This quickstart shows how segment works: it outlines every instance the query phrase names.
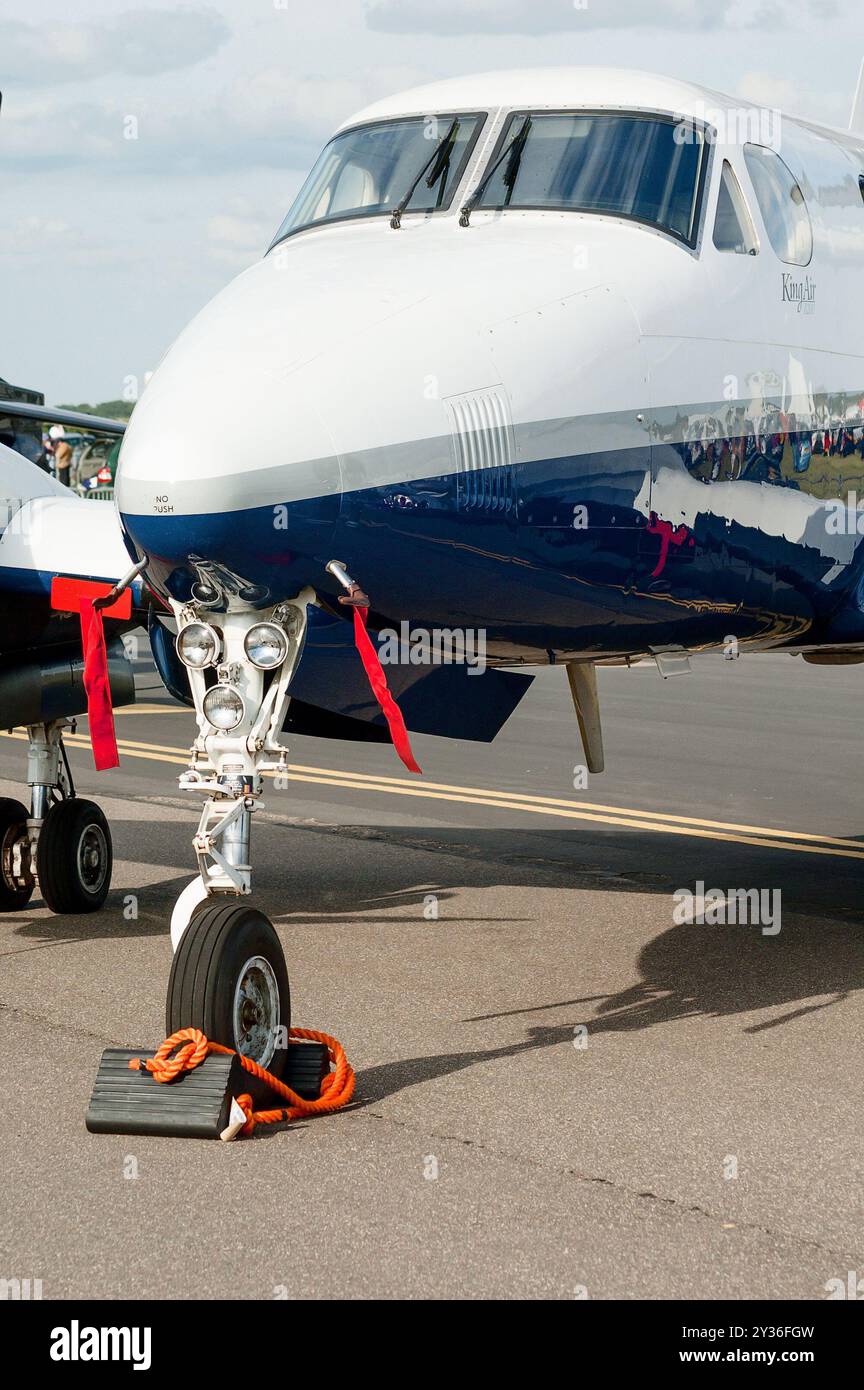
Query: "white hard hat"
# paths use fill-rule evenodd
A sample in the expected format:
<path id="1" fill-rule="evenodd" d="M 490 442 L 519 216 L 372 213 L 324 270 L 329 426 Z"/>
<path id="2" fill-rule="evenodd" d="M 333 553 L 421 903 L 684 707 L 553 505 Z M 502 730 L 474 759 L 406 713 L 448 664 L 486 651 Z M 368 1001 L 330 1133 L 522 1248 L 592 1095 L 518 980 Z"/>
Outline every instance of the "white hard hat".
<path id="1" fill-rule="evenodd" d="M 51 439 L 56 440 L 65 437 L 65 427 L 61 424 L 51 426 L 49 433 Z"/>

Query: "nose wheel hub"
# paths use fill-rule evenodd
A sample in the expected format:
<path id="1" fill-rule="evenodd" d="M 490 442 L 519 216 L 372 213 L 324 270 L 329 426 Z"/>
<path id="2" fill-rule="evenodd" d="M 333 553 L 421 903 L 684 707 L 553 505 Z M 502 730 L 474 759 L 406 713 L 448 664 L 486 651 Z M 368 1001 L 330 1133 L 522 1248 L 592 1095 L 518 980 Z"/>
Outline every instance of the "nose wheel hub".
<path id="1" fill-rule="evenodd" d="M 234 1032 L 237 1050 L 266 1068 L 273 1052 L 275 1031 L 279 1020 L 279 993 L 275 974 L 269 962 L 263 956 L 255 956 L 242 967 L 235 992 L 234 1007 Z"/>

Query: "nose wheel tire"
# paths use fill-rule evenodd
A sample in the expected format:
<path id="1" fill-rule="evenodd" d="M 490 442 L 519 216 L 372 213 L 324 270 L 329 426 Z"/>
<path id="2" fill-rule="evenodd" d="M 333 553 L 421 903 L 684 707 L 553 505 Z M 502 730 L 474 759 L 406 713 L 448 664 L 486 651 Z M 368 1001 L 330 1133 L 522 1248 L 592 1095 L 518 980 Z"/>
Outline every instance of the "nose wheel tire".
<path id="1" fill-rule="evenodd" d="M 277 1076 L 283 1075 L 290 1024 L 290 989 L 286 964 L 280 941 L 269 919 L 255 907 L 237 903 L 236 899 L 215 898 L 195 911 L 173 957 L 166 1000 L 166 1036 L 184 1027 L 198 1027 L 211 1040 L 233 1048 Z"/>
<path id="2" fill-rule="evenodd" d="M 37 871 L 40 888 L 47 906 L 55 913 L 64 914 L 93 912 L 102 907 L 110 887 L 113 858 L 111 835 L 104 814 L 95 803 L 75 797 L 51 806 L 40 829 L 37 851 Z"/>
<path id="3" fill-rule="evenodd" d="M 34 881 L 30 866 L 29 846 L 27 842 L 27 825 L 28 811 L 21 803 L 13 799 L 0 798 L 0 911 L 12 911 L 24 908 L 33 893 Z"/>

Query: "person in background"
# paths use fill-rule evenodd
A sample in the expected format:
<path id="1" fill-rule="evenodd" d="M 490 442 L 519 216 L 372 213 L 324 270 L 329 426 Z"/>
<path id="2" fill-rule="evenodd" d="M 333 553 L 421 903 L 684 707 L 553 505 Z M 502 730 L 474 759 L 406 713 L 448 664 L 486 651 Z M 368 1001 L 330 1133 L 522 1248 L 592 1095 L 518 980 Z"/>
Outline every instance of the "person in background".
<path id="1" fill-rule="evenodd" d="M 55 477 L 68 487 L 70 482 L 70 468 L 72 457 L 72 449 L 65 437 L 65 431 L 62 425 L 51 427 L 50 435 L 54 443 L 53 457 Z"/>

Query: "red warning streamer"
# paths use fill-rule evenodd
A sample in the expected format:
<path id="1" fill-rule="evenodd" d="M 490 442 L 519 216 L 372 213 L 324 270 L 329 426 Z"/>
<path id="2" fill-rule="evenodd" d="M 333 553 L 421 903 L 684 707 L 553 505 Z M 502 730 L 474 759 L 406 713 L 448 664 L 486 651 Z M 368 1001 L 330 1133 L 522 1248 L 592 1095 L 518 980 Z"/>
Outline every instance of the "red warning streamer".
<path id="1" fill-rule="evenodd" d="M 353 610 L 355 642 L 372 689 L 388 724 L 392 741 L 399 757 L 408 770 L 423 774 L 412 754 L 408 735 L 402 714 L 388 687 L 377 653 L 366 628 L 368 608 L 354 606 Z"/>
<path id="2" fill-rule="evenodd" d="M 119 761 L 111 696 L 102 611 L 94 608 L 93 598 L 81 599 L 80 616 L 84 662 L 83 682 L 87 696 L 90 738 L 96 770 L 100 771 L 119 766 Z"/>
<path id="3" fill-rule="evenodd" d="M 93 609 L 94 600 L 108 598 L 114 590 L 111 583 L 57 575 L 52 580 L 51 597 L 52 608 L 68 614 L 79 612 L 84 659 L 83 681 L 88 700 L 88 717 L 91 741 L 96 769 L 100 771 L 119 766 L 103 624 L 104 616 L 128 619 L 131 613 L 131 594 L 128 589 L 103 609 Z"/>

